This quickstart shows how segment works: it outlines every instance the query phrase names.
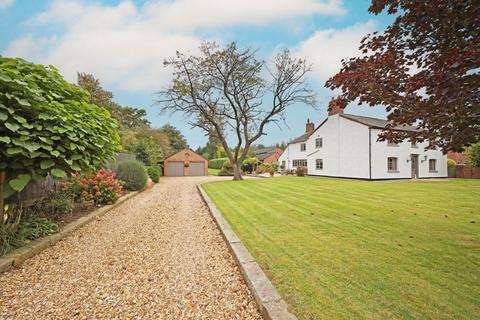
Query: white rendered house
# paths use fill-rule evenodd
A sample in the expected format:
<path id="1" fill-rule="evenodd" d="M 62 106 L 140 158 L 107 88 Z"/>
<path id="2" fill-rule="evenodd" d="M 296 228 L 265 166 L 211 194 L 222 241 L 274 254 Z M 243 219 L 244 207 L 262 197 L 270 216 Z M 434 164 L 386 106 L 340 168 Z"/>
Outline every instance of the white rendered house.
<path id="1" fill-rule="evenodd" d="M 447 156 L 438 150 L 425 150 L 427 142 L 415 144 L 407 141 L 397 144 L 377 141 L 378 136 L 389 122 L 385 120 L 347 114 L 337 111 L 337 113 L 329 115 L 317 128 L 313 129 L 314 125 L 308 120 L 306 133 L 290 142 L 279 159 L 279 164 L 288 171 L 302 165 L 307 168 L 308 175 L 364 179 L 371 180 L 423 178 L 447 178 Z M 415 127 L 397 127 L 395 130 L 416 130 Z"/>

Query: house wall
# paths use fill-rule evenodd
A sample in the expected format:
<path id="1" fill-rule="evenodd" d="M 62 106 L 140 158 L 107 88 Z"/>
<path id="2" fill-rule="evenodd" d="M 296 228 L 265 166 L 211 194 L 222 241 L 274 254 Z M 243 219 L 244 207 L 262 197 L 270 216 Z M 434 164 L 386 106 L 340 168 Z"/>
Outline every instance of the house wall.
<path id="1" fill-rule="evenodd" d="M 412 177 L 411 161 L 410 158 L 411 154 L 418 154 L 418 158 L 419 178 L 435 178 L 448 176 L 447 167 L 447 156 L 438 150 L 429 150 L 425 151 L 425 147 L 429 144 L 426 142 L 418 143 L 416 148 L 412 147 L 410 141 L 405 141 L 395 146 L 389 146 L 386 141 L 381 142 L 377 142 L 378 135 L 382 131 L 378 129 L 371 129 L 372 155 L 372 179 L 408 179 Z M 388 172 L 387 167 L 387 157 L 397 157 L 397 172 Z M 436 172 L 429 172 L 429 159 L 436 159 Z M 425 156 L 427 157 L 425 161 Z"/>
<path id="2" fill-rule="evenodd" d="M 344 177 L 369 179 L 368 162 L 368 127 L 343 118 L 337 115 L 332 115 L 310 136 L 307 142 L 307 151 L 309 155 L 308 170 L 308 175 L 317 175 L 337 177 Z M 314 141 L 318 138 L 322 138 L 323 144 L 322 148 L 316 149 Z M 316 159 L 323 159 L 323 170 L 316 169 Z"/>
<path id="3" fill-rule="evenodd" d="M 428 143 L 418 143 L 415 149 L 408 140 L 395 146 L 388 146 L 387 142 L 377 142 L 378 135 L 382 133 L 380 129 L 374 129 L 358 122 L 347 119 L 336 114 L 328 117 L 328 120 L 322 123 L 307 140 L 305 152 L 300 151 L 300 143 L 290 144 L 279 159 L 279 164 L 286 161 L 286 169 L 292 169 L 292 160 L 297 159 L 307 159 L 308 175 L 368 179 L 408 179 L 412 177 L 411 162 L 410 158 L 412 154 L 418 154 L 418 160 L 419 178 L 432 178 L 447 177 L 447 156 L 437 150 L 424 150 Z M 388 157 L 397 157 L 397 172 L 389 172 L 387 165 Z M 436 159 L 436 172 L 429 172 L 429 159 Z M 316 169 L 316 159 L 323 159 L 323 170 Z M 317 149 L 314 142 L 318 138 L 323 138 L 323 146 Z M 371 152 L 369 152 L 369 140 L 371 144 Z"/>
<path id="4" fill-rule="evenodd" d="M 307 159 L 308 149 L 308 145 L 306 151 L 301 151 L 300 147 L 301 143 L 296 143 L 292 144 L 289 144 L 287 147 L 278 159 L 279 164 L 280 166 L 284 160 L 286 165 L 285 170 L 290 170 L 294 169 L 293 164 L 293 160 Z"/>

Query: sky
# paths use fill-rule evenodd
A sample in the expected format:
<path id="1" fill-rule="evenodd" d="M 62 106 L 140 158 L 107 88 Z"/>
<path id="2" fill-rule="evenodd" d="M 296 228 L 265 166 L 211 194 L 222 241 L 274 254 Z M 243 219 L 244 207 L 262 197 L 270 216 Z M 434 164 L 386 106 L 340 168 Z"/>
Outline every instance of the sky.
<path id="1" fill-rule="evenodd" d="M 385 14 L 376 16 L 368 13 L 370 1 L 364 0 L 155 0 L 146 1 L 82 0 L 47 1 L 35 0 L 0 0 L 0 55 L 7 57 L 20 57 L 36 63 L 55 65 L 69 82 L 76 82 L 77 72 L 88 72 L 99 78 L 104 88 L 113 92 L 115 101 L 123 105 L 145 109 L 153 127 L 159 127 L 169 122 L 179 128 L 192 148 L 204 145 L 207 139 L 202 131 L 190 128 L 182 115 L 160 115 L 158 106 L 154 104 L 155 93 L 165 87 L 171 80 L 170 71 L 163 66 L 164 59 L 171 57 L 178 51 L 195 54 L 201 41 L 215 41 L 222 45 L 236 40 L 241 47 L 250 47 L 258 50 L 258 57 L 270 62 L 278 51 L 288 48 L 295 56 L 307 59 L 314 67 L 307 80 L 318 94 L 320 107 L 316 110 L 304 105 L 293 105 L 287 112 L 287 123 L 281 127 L 273 126 L 267 128 L 266 135 L 258 142 L 267 145 L 289 140 L 304 133 L 307 118 L 318 125 L 327 115 L 328 102 L 336 93 L 324 87 L 324 82 L 341 68 L 341 59 L 357 56 L 360 40 L 368 33 L 384 30 L 394 18 Z M 347 113 L 385 118 L 386 114 L 383 108 L 351 105 L 346 108 Z M 264 108 L 268 108 L 270 101 L 266 100 Z"/>

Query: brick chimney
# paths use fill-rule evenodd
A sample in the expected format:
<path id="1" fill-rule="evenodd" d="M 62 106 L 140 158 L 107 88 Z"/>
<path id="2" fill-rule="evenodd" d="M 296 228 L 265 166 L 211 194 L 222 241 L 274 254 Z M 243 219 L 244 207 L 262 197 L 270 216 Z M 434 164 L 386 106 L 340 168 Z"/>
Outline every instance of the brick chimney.
<path id="1" fill-rule="evenodd" d="M 311 120 L 309 119 L 307 119 L 306 127 L 306 131 L 305 131 L 306 133 L 314 131 L 314 123 L 309 121 Z"/>
<path id="2" fill-rule="evenodd" d="M 328 110 L 328 115 L 330 116 L 343 113 L 345 106 L 346 108 L 346 103 L 340 98 L 332 98 L 329 103 Z"/>

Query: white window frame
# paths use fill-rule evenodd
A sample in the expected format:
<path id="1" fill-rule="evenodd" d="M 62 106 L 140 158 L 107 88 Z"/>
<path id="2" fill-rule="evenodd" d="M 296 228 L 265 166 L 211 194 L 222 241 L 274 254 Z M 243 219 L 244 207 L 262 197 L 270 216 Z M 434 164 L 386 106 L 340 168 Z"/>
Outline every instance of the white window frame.
<path id="1" fill-rule="evenodd" d="M 296 167 L 294 168 L 301 167 L 307 167 L 307 159 L 296 159 L 292 160 L 292 167 Z"/>
<path id="2" fill-rule="evenodd" d="M 323 148 L 323 138 L 319 137 L 320 138 L 316 138 L 315 141 L 315 148 L 318 149 Z"/>
<path id="3" fill-rule="evenodd" d="M 398 158 L 396 157 L 388 157 L 387 160 L 387 171 L 391 173 L 397 173 L 398 171 Z"/>
<path id="4" fill-rule="evenodd" d="M 301 143 L 300 146 L 300 150 L 301 152 L 305 152 L 306 150 L 306 143 Z"/>
<path id="5" fill-rule="evenodd" d="M 316 159 L 316 170 L 323 170 L 323 159 Z"/>

